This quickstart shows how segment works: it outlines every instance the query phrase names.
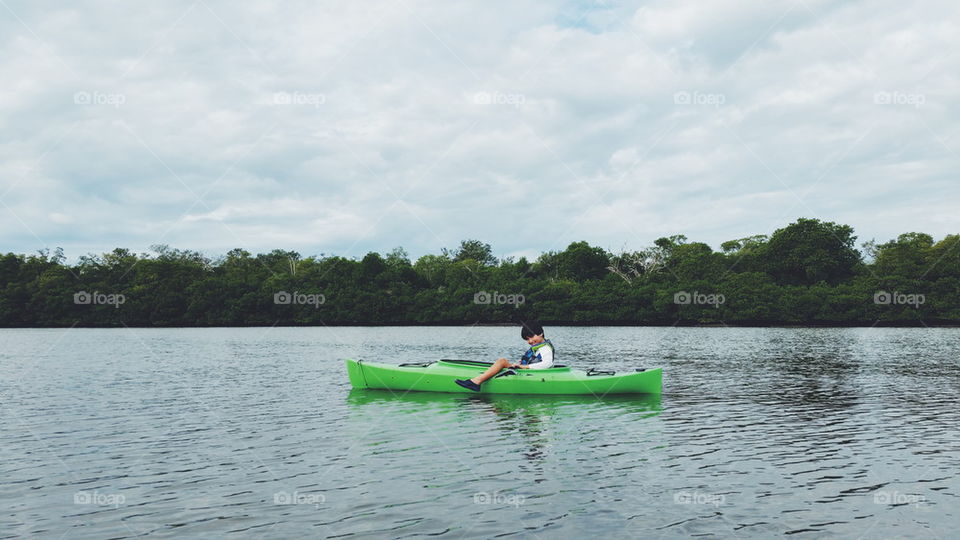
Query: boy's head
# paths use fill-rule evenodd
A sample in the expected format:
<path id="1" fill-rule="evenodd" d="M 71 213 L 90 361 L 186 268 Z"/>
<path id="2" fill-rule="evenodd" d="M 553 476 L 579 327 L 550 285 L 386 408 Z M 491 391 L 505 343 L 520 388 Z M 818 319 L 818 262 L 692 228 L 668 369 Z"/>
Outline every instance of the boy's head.
<path id="1" fill-rule="evenodd" d="M 544 337 L 544 331 L 542 325 L 537 321 L 527 321 L 521 323 L 521 338 L 527 341 L 528 344 L 533 345 L 543 341 Z"/>

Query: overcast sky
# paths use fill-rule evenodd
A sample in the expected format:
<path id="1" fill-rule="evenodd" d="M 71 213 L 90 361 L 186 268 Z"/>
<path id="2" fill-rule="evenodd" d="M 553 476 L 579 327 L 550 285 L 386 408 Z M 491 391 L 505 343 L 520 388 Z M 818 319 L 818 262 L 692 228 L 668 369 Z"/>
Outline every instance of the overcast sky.
<path id="1" fill-rule="evenodd" d="M 725 240 L 774 231 L 801 216 L 851 224 L 861 240 L 888 240 L 903 232 L 957 233 L 960 152 L 960 4 L 953 1 L 835 1 L 473 2 L 239 2 L 217 1 L 112 2 L 0 0 L 0 251 L 23 253 L 62 245 L 70 258 L 123 246 L 141 252 L 157 242 L 218 255 L 238 246 L 256 253 L 277 248 L 352 256 L 404 246 L 414 258 L 473 237 L 492 244 L 496 255 L 535 255 L 582 239 L 614 251 L 643 248 L 662 235 L 681 234 L 716 247 Z"/>

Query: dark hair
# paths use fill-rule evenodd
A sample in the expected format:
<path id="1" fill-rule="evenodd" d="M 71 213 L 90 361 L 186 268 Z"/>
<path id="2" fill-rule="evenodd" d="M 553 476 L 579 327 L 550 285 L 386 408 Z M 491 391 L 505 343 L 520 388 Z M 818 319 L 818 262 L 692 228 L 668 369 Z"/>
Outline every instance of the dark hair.
<path id="1" fill-rule="evenodd" d="M 521 323 L 521 339 L 527 339 L 535 335 L 541 335 L 545 332 L 542 326 L 538 321 L 526 321 Z"/>

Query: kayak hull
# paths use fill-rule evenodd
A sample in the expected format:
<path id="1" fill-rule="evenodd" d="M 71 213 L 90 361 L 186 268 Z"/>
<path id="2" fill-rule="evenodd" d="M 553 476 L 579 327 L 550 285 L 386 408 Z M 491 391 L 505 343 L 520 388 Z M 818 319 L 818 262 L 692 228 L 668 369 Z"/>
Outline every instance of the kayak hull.
<path id="1" fill-rule="evenodd" d="M 520 369 L 506 370 L 483 384 L 480 393 L 491 394 L 593 395 L 598 396 L 621 394 L 660 394 L 662 390 L 662 370 L 658 368 L 620 374 L 600 374 L 594 375 L 567 367 L 558 367 L 541 370 Z M 350 382 L 354 388 L 382 389 L 403 392 L 414 391 L 454 393 L 475 393 L 454 383 L 454 379 L 469 379 L 483 372 L 491 364 L 458 360 L 441 360 L 437 362 L 412 365 L 394 365 L 346 359 L 346 366 Z"/>

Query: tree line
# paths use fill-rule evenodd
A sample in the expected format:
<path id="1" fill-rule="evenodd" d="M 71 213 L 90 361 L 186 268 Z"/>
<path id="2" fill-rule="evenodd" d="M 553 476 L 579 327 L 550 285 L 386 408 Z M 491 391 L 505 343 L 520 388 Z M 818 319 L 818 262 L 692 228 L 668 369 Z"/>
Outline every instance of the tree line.
<path id="1" fill-rule="evenodd" d="M 719 251 L 681 235 L 659 238 L 648 249 L 616 253 L 582 242 L 571 243 L 565 250 L 544 252 L 535 260 L 494 257 L 491 246 L 478 240 L 464 240 L 459 247 L 411 260 L 401 247 L 383 255 L 374 251 L 361 258 L 322 255 L 305 257 L 296 252 L 280 250 L 255 255 L 238 248 L 215 260 L 195 251 L 153 245 L 153 252 L 136 254 L 120 247 L 106 254 L 81 256 L 76 264 L 67 264 L 62 250 L 0 255 L 0 327 L 116 326 L 197 326 L 508 323 L 535 317 L 548 324 L 753 325 L 960 325 L 960 235 L 949 235 L 938 241 L 924 233 L 907 233 L 885 243 L 867 242 L 858 249 L 852 226 L 803 218 L 769 234 L 724 241 Z"/>

